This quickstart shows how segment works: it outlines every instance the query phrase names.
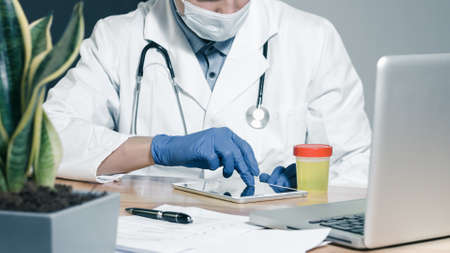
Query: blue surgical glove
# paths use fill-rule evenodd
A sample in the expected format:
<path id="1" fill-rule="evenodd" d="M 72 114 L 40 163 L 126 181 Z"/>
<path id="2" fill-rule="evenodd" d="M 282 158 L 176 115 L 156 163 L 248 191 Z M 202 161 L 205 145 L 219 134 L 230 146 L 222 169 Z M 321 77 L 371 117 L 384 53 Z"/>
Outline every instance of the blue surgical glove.
<path id="1" fill-rule="evenodd" d="M 247 186 L 243 191 L 240 196 L 243 197 L 254 196 L 255 192 L 255 187 L 253 186 Z"/>
<path id="2" fill-rule="evenodd" d="M 296 168 L 296 164 L 292 164 L 286 168 L 281 166 L 278 167 L 274 169 L 271 175 L 270 175 L 266 173 L 262 173 L 259 178 L 261 183 L 262 182 L 267 183 L 273 185 L 291 188 L 297 188 Z"/>
<path id="3" fill-rule="evenodd" d="M 223 177 L 230 178 L 236 169 L 243 181 L 250 186 L 254 186 L 254 177 L 259 175 L 259 168 L 252 149 L 250 145 L 227 128 L 213 128 L 204 131 L 184 136 L 175 136 L 159 135 L 153 138 L 151 150 L 155 163 L 160 165 L 169 166 L 181 166 L 213 170 L 216 170 L 223 165 Z"/>

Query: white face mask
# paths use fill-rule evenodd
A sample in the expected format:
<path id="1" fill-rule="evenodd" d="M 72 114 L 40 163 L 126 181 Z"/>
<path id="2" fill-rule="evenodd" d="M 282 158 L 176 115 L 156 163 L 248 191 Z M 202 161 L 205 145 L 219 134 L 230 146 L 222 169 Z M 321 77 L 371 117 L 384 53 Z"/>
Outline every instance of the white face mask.
<path id="1" fill-rule="evenodd" d="M 184 14 L 180 16 L 182 19 L 189 28 L 200 37 L 204 39 L 218 42 L 227 40 L 235 36 L 243 24 L 249 12 L 250 1 L 237 12 L 230 14 L 222 14 L 207 10 L 194 5 L 186 0 L 182 0 L 184 7 Z"/>

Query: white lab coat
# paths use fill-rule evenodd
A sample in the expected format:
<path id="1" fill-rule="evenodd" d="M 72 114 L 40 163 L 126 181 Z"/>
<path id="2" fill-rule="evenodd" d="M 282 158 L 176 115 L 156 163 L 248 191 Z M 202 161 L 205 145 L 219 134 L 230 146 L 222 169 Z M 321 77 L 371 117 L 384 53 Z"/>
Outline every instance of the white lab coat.
<path id="1" fill-rule="evenodd" d="M 262 172 L 270 172 L 278 165 L 286 166 L 294 162 L 293 149 L 294 144 L 311 143 L 331 144 L 334 148 L 330 172 L 330 183 L 335 185 L 364 186 L 367 182 L 371 132 L 364 108 L 363 87 L 337 32 L 331 23 L 320 17 L 297 10 L 277 0 L 262 0 L 252 1 L 249 16 L 237 35 L 212 93 L 201 68 L 188 42 L 176 23 L 167 0 L 151 0 L 140 4 L 137 10 L 128 14 L 106 18 L 98 22 L 91 37 L 83 42 L 81 50 L 81 61 L 50 92 L 45 108 L 60 134 L 64 149 L 64 157 L 58 173 L 59 177 L 79 180 L 96 181 L 96 171 L 101 162 L 129 138 L 133 99 L 139 57 L 148 40 L 153 40 L 167 49 L 171 58 L 178 83 L 182 89 L 181 98 L 189 133 L 215 127 L 228 127 L 248 142 L 253 148 Z M 163 57 L 153 49 L 147 54 L 138 115 L 137 131 L 139 136 L 154 136 L 158 134 L 183 135 L 183 127 L 174 93 Z M 267 72 L 264 96 L 264 106 L 270 110 L 271 119 L 266 129 L 256 130 L 248 125 L 245 118 L 246 110 L 256 103 L 260 76 Z M 138 172 L 142 174 L 196 178 L 201 176 L 201 169 L 152 166 Z M 269 39 L 269 51 L 267 61 L 262 54 L 262 46 Z M 207 177 L 221 176 L 221 171 L 206 173 Z"/>

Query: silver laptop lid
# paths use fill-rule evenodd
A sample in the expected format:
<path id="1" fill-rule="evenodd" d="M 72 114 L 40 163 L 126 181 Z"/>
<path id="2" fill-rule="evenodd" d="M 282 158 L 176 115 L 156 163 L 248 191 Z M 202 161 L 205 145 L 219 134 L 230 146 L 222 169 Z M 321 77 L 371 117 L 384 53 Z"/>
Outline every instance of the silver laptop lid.
<path id="1" fill-rule="evenodd" d="M 393 56 L 381 58 L 378 65 L 372 156 L 366 218 L 365 243 L 367 247 L 372 248 L 450 235 L 450 54 L 437 54 L 435 55 Z"/>

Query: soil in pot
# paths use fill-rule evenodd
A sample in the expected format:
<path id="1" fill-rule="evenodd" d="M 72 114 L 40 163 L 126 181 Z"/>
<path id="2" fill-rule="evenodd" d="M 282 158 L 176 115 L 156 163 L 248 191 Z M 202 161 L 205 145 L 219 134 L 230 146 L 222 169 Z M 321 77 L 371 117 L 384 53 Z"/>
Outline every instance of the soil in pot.
<path id="1" fill-rule="evenodd" d="M 4 193 L 0 192 L 0 210 L 7 211 L 17 211 L 41 213 L 49 213 L 58 211 L 87 202 L 94 199 L 104 196 L 107 193 L 83 193 L 73 192 L 72 186 L 60 185 L 55 185 L 54 189 L 43 187 L 39 187 L 31 182 L 28 182 L 20 193 Z"/>

